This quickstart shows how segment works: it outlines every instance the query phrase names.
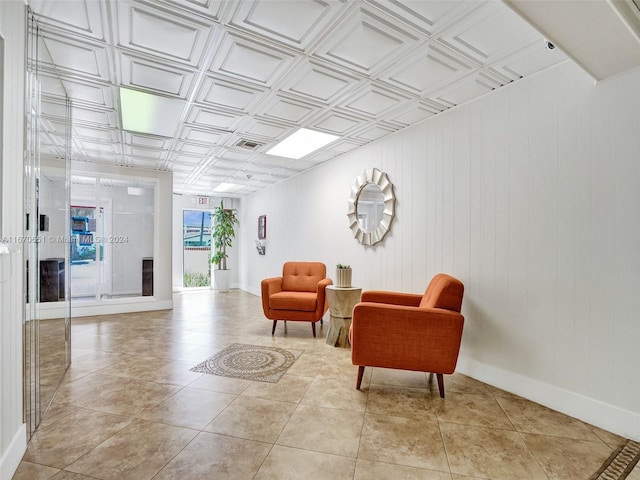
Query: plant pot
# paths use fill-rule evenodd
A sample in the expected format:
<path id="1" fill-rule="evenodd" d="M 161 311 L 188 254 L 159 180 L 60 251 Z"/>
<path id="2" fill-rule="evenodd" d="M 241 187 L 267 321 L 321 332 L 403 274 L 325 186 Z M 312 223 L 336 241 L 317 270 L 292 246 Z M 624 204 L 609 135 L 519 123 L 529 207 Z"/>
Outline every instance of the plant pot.
<path id="1" fill-rule="evenodd" d="M 231 275 L 231 270 L 226 270 L 214 269 L 214 279 L 216 288 L 219 292 L 224 293 L 228 292 L 230 283 Z"/>
<path id="2" fill-rule="evenodd" d="M 336 269 L 336 287 L 346 288 L 350 288 L 351 286 L 352 272 L 351 268 L 341 269 Z"/>

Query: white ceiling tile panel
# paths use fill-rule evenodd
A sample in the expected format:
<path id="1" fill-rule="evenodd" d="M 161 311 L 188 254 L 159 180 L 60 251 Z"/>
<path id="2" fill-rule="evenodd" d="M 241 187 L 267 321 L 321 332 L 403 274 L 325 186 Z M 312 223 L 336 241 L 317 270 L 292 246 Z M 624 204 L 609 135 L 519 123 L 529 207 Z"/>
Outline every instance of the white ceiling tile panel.
<path id="1" fill-rule="evenodd" d="M 124 132 L 124 141 L 128 144 L 137 147 L 162 150 L 168 149 L 171 143 L 171 139 L 164 137 L 128 132 Z"/>
<path id="2" fill-rule="evenodd" d="M 385 127 L 381 125 L 373 124 L 375 125 L 368 126 L 364 129 L 356 133 L 355 132 L 353 136 L 358 139 L 365 141 L 372 141 L 385 136 L 398 130 L 390 127 Z"/>
<path id="3" fill-rule="evenodd" d="M 305 52 L 317 38 L 326 31 L 329 24 L 347 5 L 346 1 L 323 0 L 289 1 L 283 0 L 258 0 L 249 2 L 238 2 L 237 7 L 228 25 L 250 32 L 297 49 Z"/>
<path id="4" fill-rule="evenodd" d="M 311 103 L 300 100 L 281 94 L 271 94 L 261 105 L 256 112 L 256 116 L 264 117 L 272 120 L 285 122 L 298 125 L 302 124 L 312 116 L 317 114 L 323 110 L 323 105 L 316 103 Z"/>
<path id="5" fill-rule="evenodd" d="M 359 92 L 353 92 L 348 99 L 338 103 L 339 108 L 358 114 L 369 116 L 375 118 L 381 118 L 381 116 L 392 109 L 399 107 L 400 105 L 408 103 L 410 97 L 397 92 L 393 92 L 385 88 L 368 83 L 361 88 Z"/>
<path id="6" fill-rule="evenodd" d="M 206 109 L 199 106 L 193 106 L 190 111 L 187 117 L 187 122 L 194 125 L 231 131 L 236 126 L 242 121 L 243 116 L 231 113 L 224 112 L 220 110 Z"/>
<path id="7" fill-rule="evenodd" d="M 80 41 L 62 36 L 56 36 L 47 32 L 43 32 L 43 40 L 51 60 L 59 72 L 63 74 L 75 75 L 96 80 L 108 81 L 112 80 L 110 73 L 111 71 L 106 48 L 102 45 Z"/>
<path id="8" fill-rule="evenodd" d="M 198 165 L 202 163 L 202 156 L 197 155 L 177 154 L 172 154 L 169 161 L 190 165 L 192 169 L 194 165 Z"/>
<path id="9" fill-rule="evenodd" d="M 158 62 L 157 59 L 149 60 L 131 55 L 124 52 L 118 52 L 119 56 L 121 77 L 120 81 L 121 85 L 155 92 L 175 96 L 184 99 L 186 99 L 190 87 L 194 79 L 195 75 L 193 71 Z"/>
<path id="10" fill-rule="evenodd" d="M 359 142 L 351 140 L 339 140 L 328 146 L 330 150 L 339 154 L 348 152 L 363 145 L 366 142 Z"/>
<path id="11" fill-rule="evenodd" d="M 41 71 L 39 76 L 40 80 L 40 84 L 41 92 L 43 96 L 50 96 L 54 98 L 60 98 L 64 97 L 66 93 L 62 83 L 58 77 L 55 73 L 49 73 L 45 71 Z"/>
<path id="12" fill-rule="evenodd" d="M 178 143 L 175 149 L 178 152 L 200 156 L 207 156 L 211 155 L 214 149 L 209 146 L 195 144 L 191 144 L 186 142 L 178 142 Z"/>
<path id="13" fill-rule="evenodd" d="M 94 126 L 111 127 L 116 128 L 117 124 L 116 113 L 112 110 L 103 110 L 84 108 L 72 105 L 72 117 L 75 122 L 96 125 Z"/>
<path id="14" fill-rule="evenodd" d="M 399 63 L 387 74 L 381 76 L 381 79 L 390 85 L 403 89 L 411 93 L 423 96 L 456 80 L 468 74 L 475 66 L 468 60 L 443 46 L 431 44 L 418 50 Z"/>
<path id="15" fill-rule="evenodd" d="M 238 162 L 247 162 L 254 154 L 239 150 L 227 149 L 223 149 L 215 156 L 218 158 L 230 160 L 234 160 Z"/>
<path id="16" fill-rule="evenodd" d="M 93 82 L 65 78 L 62 82 L 69 97 L 74 104 L 83 104 L 101 107 L 111 109 L 116 106 L 116 102 L 114 98 L 114 91 L 112 86 Z"/>
<path id="17" fill-rule="evenodd" d="M 158 162 L 154 160 L 150 160 L 141 158 L 133 158 L 133 165 L 131 166 L 138 168 L 147 168 L 156 169 Z"/>
<path id="18" fill-rule="evenodd" d="M 172 166 L 172 170 L 178 172 L 183 172 L 186 174 L 190 174 L 192 173 L 194 168 L 194 164 L 190 164 L 185 162 L 186 163 L 176 163 Z"/>
<path id="19" fill-rule="evenodd" d="M 252 163 L 253 168 L 264 168 L 271 172 L 272 172 L 274 167 L 281 167 L 286 165 L 290 163 L 290 159 L 268 155 L 263 155 Z"/>
<path id="20" fill-rule="evenodd" d="M 454 106 L 460 104 L 487 93 L 502 85 L 495 79 L 490 77 L 486 74 L 481 72 L 472 74 L 442 90 L 438 91 L 433 99 L 446 105 Z"/>
<path id="21" fill-rule="evenodd" d="M 120 134 L 116 129 L 95 128 L 78 124 L 79 125 L 72 126 L 72 137 L 76 139 L 90 139 L 99 140 L 105 142 L 119 142 Z"/>
<path id="22" fill-rule="evenodd" d="M 205 144 L 212 144 L 210 145 L 222 144 L 229 136 L 229 132 L 209 129 L 200 129 L 187 125 L 183 129 L 180 138 L 194 142 L 199 142 Z"/>
<path id="23" fill-rule="evenodd" d="M 395 112 L 387 117 L 388 121 L 404 127 L 412 125 L 441 112 L 441 110 L 428 105 L 417 103 L 419 104 L 413 104 L 408 107 L 404 107 Z"/>
<path id="24" fill-rule="evenodd" d="M 382 65 L 394 61 L 398 56 L 407 52 L 425 37 L 404 27 L 392 18 L 366 7 L 361 7 L 351 11 L 341 22 L 326 38 L 324 42 L 316 49 L 314 56 L 342 66 L 368 76 L 373 75 Z"/>
<path id="25" fill-rule="evenodd" d="M 252 85 L 237 83 L 212 77 L 206 76 L 200 89 L 196 96 L 195 101 L 206 106 L 215 107 L 221 107 L 247 113 L 265 96 L 267 91 L 263 88 Z"/>
<path id="26" fill-rule="evenodd" d="M 519 49 L 530 43 L 540 36 L 537 32 L 527 26 L 524 20 L 510 9 L 505 7 L 501 2 L 495 1 L 487 3 L 464 20 L 445 32 L 437 40 L 482 65 L 495 60 L 507 54 L 515 49 Z"/>
<path id="27" fill-rule="evenodd" d="M 109 153 L 113 155 L 121 153 L 120 144 L 99 142 L 83 139 L 78 141 L 78 146 L 87 151 L 94 152 L 102 152 Z"/>
<path id="28" fill-rule="evenodd" d="M 352 116 L 337 112 L 330 112 L 311 124 L 311 127 L 323 131 L 340 136 L 345 135 L 350 131 L 367 122 L 366 118 Z"/>
<path id="29" fill-rule="evenodd" d="M 480 1 L 470 2 L 467 0 L 437 0 L 433 1 L 417 0 L 366 0 L 366 2 L 408 24 L 414 28 L 430 36 L 436 34 L 463 16 L 468 14 L 475 7 L 479 7 L 484 3 Z"/>
<path id="30" fill-rule="evenodd" d="M 173 7 L 180 8 L 190 13 L 195 13 L 217 21 L 221 20 L 221 18 L 225 10 L 225 6 L 231 3 L 224 0 L 157 0 L 158 2 L 167 4 Z"/>
<path id="31" fill-rule="evenodd" d="M 284 92 L 295 94 L 304 98 L 311 99 L 327 104 L 333 103 L 338 98 L 343 96 L 358 86 L 358 83 L 362 81 L 362 78 L 354 75 L 350 75 L 343 71 L 323 65 L 317 62 L 305 60 L 292 69 L 283 82 L 279 89 Z"/>
<path id="32" fill-rule="evenodd" d="M 37 14 L 37 20 L 40 25 L 49 25 L 65 29 L 74 33 L 92 38 L 104 42 L 108 40 L 107 31 L 105 27 L 105 6 L 103 2 L 97 2 L 93 0 L 75 0 L 70 9 L 68 2 L 45 0 L 29 0 L 29 5 Z"/>
<path id="33" fill-rule="evenodd" d="M 120 0 L 112 3 L 116 26 L 115 30 L 117 44 L 122 47 L 195 66 L 199 64 L 212 27 L 210 22 L 199 21 L 193 17 L 189 18 L 170 10 L 161 9 L 157 5 L 148 5 L 143 3 L 124 0 Z"/>
<path id="34" fill-rule="evenodd" d="M 253 119 L 244 128 L 248 134 L 258 138 L 261 138 L 267 141 L 274 142 L 285 136 L 285 134 L 291 130 L 291 125 L 276 124 L 276 123 L 266 121 L 259 119 Z"/>
<path id="35" fill-rule="evenodd" d="M 227 32 L 217 47 L 217 53 L 210 68 L 211 73 L 217 72 L 235 78 L 255 83 L 261 86 L 270 87 L 287 72 L 295 60 L 294 55 L 283 50 Z"/>
<path id="36" fill-rule="evenodd" d="M 51 117 L 55 118 L 64 119 L 66 115 L 67 109 L 66 104 L 57 99 L 47 99 L 42 99 L 40 107 L 42 115 L 45 117 Z"/>
<path id="37" fill-rule="evenodd" d="M 165 151 L 135 147 L 127 145 L 125 149 L 125 153 L 130 156 L 140 158 L 150 158 L 154 159 L 158 161 L 163 159 L 166 155 Z"/>

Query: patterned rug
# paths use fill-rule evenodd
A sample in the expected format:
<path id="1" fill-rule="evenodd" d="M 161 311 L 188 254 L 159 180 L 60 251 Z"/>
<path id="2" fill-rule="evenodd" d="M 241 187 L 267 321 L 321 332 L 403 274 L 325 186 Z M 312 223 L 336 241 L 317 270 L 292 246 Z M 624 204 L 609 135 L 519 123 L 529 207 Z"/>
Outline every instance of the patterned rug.
<path id="1" fill-rule="evenodd" d="M 245 379 L 272 383 L 276 383 L 288 369 L 303 352 L 299 350 L 288 350 L 280 348 L 243 344 L 233 344 L 192 368 L 190 371 L 211 374 L 228 377 Z"/>
<path id="2" fill-rule="evenodd" d="M 640 459 L 640 443 L 628 440 L 612 453 L 602 466 L 589 480 L 622 480 L 627 478 Z"/>

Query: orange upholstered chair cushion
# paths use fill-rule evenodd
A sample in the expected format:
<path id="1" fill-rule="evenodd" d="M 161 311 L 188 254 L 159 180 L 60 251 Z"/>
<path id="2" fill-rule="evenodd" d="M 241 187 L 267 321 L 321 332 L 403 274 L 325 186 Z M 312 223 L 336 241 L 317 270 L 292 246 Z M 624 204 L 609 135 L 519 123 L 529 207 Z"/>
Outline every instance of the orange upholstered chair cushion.
<path id="1" fill-rule="evenodd" d="M 317 296 L 315 291 L 312 292 L 285 291 L 272 294 L 269 298 L 269 305 L 270 309 L 281 310 L 303 311 L 314 312 L 317 306 Z"/>
<path id="2" fill-rule="evenodd" d="M 463 284 L 457 279 L 451 276 L 441 273 L 433 277 L 426 290 L 419 305 L 422 308 L 439 308 L 457 312 L 461 312 L 462 301 L 464 290 Z"/>
<path id="3" fill-rule="evenodd" d="M 326 268 L 324 264 L 317 262 L 288 262 L 283 265 L 282 290 L 288 291 L 305 292 L 316 292 L 318 284 L 322 279 L 326 278 Z"/>

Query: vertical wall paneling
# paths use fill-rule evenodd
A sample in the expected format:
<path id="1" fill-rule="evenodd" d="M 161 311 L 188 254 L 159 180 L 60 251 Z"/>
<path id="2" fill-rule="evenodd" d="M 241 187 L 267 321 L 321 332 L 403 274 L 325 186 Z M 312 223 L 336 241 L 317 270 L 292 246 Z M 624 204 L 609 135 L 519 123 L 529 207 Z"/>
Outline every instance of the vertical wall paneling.
<path id="1" fill-rule="evenodd" d="M 240 201 L 242 220 L 252 225 L 259 214 L 267 214 L 270 224 L 266 256 L 255 260 L 254 232 L 240 239 L 240 287 L 259 295 L 259 280 L 278 271 L 294 251 L 297 258 L 318 258 L 332 269 L 336 262 L 351 263 L 355 281 L 364 288 L 423 292 L 427 280 L 442 270 L 458 275 L 465 284 L 465 330 L 458 370 L 620 434 L 638 438 L 640 430 L 640 384 L 634 371 L 639 362 L 640 329 L 634 291 L 640 283 L 640 165 L 637 160 L 640 149 L 640 71 L 634 71 L 596 85 L 569 61 L 385 137 Z M 374 247 L 363 248 L 352 237 L 344 218 L 348 189 L 363 169 L 375 167 L 387 172 L 394 184 L 398 201 L 397 218 L 387 239 Z"/>

